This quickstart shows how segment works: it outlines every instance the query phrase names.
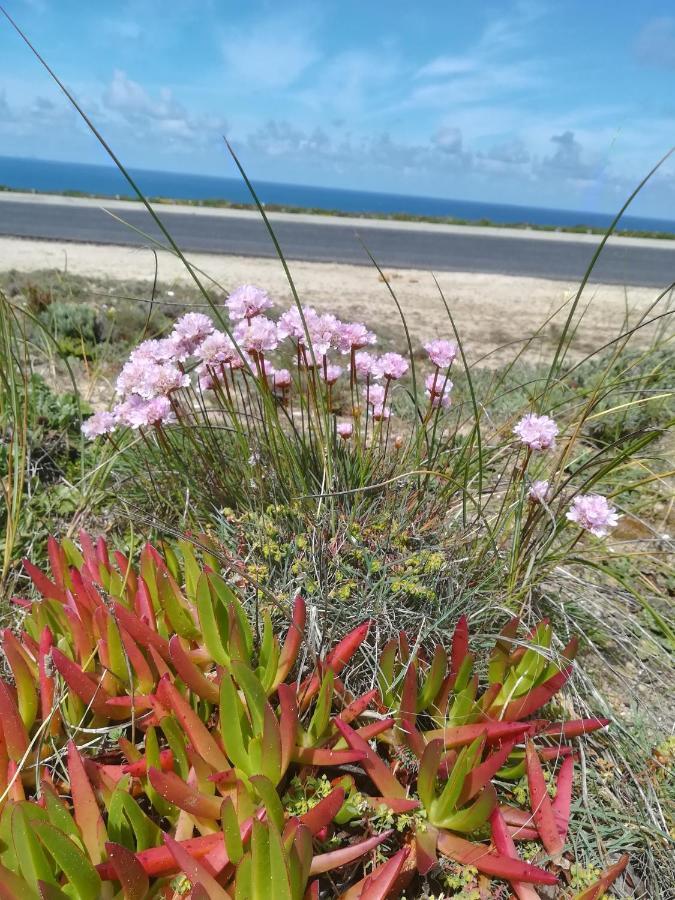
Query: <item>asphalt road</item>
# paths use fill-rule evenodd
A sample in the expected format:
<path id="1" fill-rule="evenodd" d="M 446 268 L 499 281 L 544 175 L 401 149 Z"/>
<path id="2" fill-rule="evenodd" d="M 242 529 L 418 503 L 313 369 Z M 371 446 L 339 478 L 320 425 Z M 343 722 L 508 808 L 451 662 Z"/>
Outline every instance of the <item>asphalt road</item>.
<path id="1" fill-rule="evenodd" d="M 530 276 L 571 281 L 580 280 L 593 254 L 596 244 L 566 239 L 501 236 L 482 233 L 480 229 L 455 232 L 379 227 L 375 224 L 345 225 L 306 221 L 279 221 L 274 227 L 282 249 L 289 259 L 370 265 L 359 236 L 382 267 L 391 268 L 414 268 L 432 271 L 457 271 Z M 0 204 L 0 235 L 104 244 L 145 245 L 146 240 L 96 207 L 3 200 Z M 260 257 L 273 257 L 276 253 L 261 220 L 255 218 L 159 211 L 167 227 L 182 250 Z M 606 246 L 590 280 L 598 282 L 663 288 L 675 279 L 675 246 L 669 241 L 663 248 L 622 241 Z M 129 223 L 159 238 L 160 234 L 145 210 L 129 208 L 121 214 Z"/>

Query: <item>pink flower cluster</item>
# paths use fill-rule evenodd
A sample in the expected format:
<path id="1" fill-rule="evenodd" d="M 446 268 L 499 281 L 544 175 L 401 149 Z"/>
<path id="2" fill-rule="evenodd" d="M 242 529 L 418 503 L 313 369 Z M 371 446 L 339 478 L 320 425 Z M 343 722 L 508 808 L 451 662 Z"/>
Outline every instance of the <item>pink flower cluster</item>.
<path id="1" fill-rule="evenodd" d="M 364 349 L 377 343 L 377 336 L 362 322 L 342 322 L 334 314 L 317 312 L 313 306 L 292 307 L 281 314 L 276 322 L 264 315 L 273 305 L 268 293 L 247 283 L 232 291 L 225 302 L 230 320 L 235 323 L 231 334 L 216 328 L 211 318 L 200 312 L 189 312 L 176 321 L 170 336 L 159 340 L 146 340 L 133 350 L 117 378 L 116 387 L 117 404 L 110 413 L 98 413 L 83 425 L 83 433 L 90 438 L 112 433 L 118 426 L 139 428 L 173 421 L 175 417 L 173 395 L 192 386 L 191 370 L 200 390 L 215 389 L 228 375 L 242 369 L 257 375 L 264 373 L 272 390 L 284 398 L 292 386 L 292 377 L 287 369 L 276 370 L 269 356 L 287 339 L 297 347 L 298 360 L 305 367 L 317 366 L 317 376 L 330 387 L 342 377 L 345 368 L 330 361 L 331 350 L 350 357 L 349 368 L 352 380 L 365 382 L 367 403 L 375 420 L 388 419 L 392 412 L 386 401 L 391 385 L 405 376 L 409 369 L 409 360 L 399 353 L 387 352 L 378 357 Z M 452 383 L 446 378 L 446 371 L 456 357 L 458 347 L 448 340 L 436 339 L 424 345 L 437 372 L 427 377 L 426 384 L 431 407 L 449 406 Z"/>
<path id="2" fill-rule="evenodd" d="M 520 420 L 513 429 L 513 433 L 519 437 L 521 442 L 534 451 L 542 451 L 555 448 L 555 439 L 559 430 L 554 420 L 548 416 L 529 413 Z"/>
<path id="3" fill-rule="evenodd" d="M 583 529 L 588 531 L 598 537 L 604 537 L 608 534 L 610 529 L 617 525 L 619 517 L 616 510 L 604 496 L 594 493 L 578 495 L 573 499 L 570 510 L 565 514 L 568 520 L 577 524 Z"/>

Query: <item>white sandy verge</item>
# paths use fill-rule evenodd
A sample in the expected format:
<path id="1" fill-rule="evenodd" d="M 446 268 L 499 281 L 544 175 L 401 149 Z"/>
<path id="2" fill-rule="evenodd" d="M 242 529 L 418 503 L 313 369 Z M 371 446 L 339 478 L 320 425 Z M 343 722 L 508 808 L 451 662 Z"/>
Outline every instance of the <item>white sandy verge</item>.
<path id="1" fill-rule="evenodd" d="M 528 277 L 443 271 L 437 277 L 472 362 L 490 353 L 488 363 L 497 364 L 513 357 L 517 343 L 523 341 L 577 292 L 578 284 Z M 393 343 L 403 344 L 403 333 L 398 312 L 387 288 L 374 268 L 343 264 L 291 261 L 289 266 L 301 300 L 345 319 L 364 321 Z M 150 285 L 154 276 L 154 254 L 146 249 L 0 237 L 0 270 L 34 271 L 56 269 L 85 277 L 143 281 Z M 586 288 L 581 305 L 586 311 L 576 337 L 573 355 L 580 356 L 617 336 L 628 307 L 632 319 L 656 299 L 656 289 L 594 284 Z M 433 276 L 427 271 L 408 269 L 389 269 L 385 272 L 404 312 L 413 340 L 418 343 L 431 337 L 452 336 L 450 323 Z M 283 270 L 278 260 L 195 253 L 190 255 L 190 261 L 226 291 L 242 283 L 255 283 L 266 289 L 281 305 L 291 303 L 291 293 Z M 172 300 L 179 301 L 181 286 L 192 281 L 182 262 L 168 252 L 159 252 L 159 282 L 175 292 Z M 527 357 L 534 362 L 539 355 L 548 359 L 564 321 L 564 311 L 545 327 Z"/>

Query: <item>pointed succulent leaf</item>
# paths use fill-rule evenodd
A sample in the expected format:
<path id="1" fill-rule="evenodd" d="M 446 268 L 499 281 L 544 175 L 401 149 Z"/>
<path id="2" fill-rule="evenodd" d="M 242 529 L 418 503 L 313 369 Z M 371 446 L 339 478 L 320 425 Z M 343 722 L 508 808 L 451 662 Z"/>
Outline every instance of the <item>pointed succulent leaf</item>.
<path id="1" fill-rule="evenodd" d="M 149 879 L 143 868 L 137 859 L 135 854 L 122 845 L 111 842 L 107 842 L 105 846 L 109 861 L 115 872 L 115 878 L 119 881 L 122 888 L 124 900 L 145 900 L 149 892 Z"/>
<path id="2" fill-rule="evenodd" d="M 172 709 L 189 740 L 200 755 L 216 771 L 223 771 L 230 768 L 229 762 L 213 737 L 197 715 L 168 678 L 164 677 L 160 681 L 157 692 L 160 701 L 167 707 Z"/>
<path id="3" fill-rule="evenodd" d="M 71 741 L 68 745 L 67 766 L 68 770 L 75 822 L 79 828 L 85 848 L 91 861 L 95 864 L 100 863 L 104 854 L 104 846 L 107 839 L 106 829 L 101 816 L 95 794 L 85 770 L 81 756 L 75 744 Z"/>
<path id="4" fill-rule="evenodd" d="M 386 840 L 393 832 L 389 830 L 352 845 L 322 854 L 314 856 L 311 864 L 310 875 L 316 875 L 322 874 L 352 862 L 370 851 Z"/>
<path id="5" fill-rule="evenodd" d="M 480 872 L 487 875 L 511 881 L 515 880 L 537 884 L 555 885 L 558 881 L 556 876 L 529 863 L 514 860 L 504 855 L 493 852 L 484 844 L 472 842 L 446 831 L 440 831 L 438 837 L 438 849 L 444 855 L 462 865 L 473 866 Z"/>
<path id="6" fill-rule="evenodd" d="M 101 880 L 96 870 L 90 861 L 69 836 L 49 822 L 32 821 L 31 827 L 36 833 L 42 844 L 52 857 L 59 868 L 64 874 L 79 900 L 86 900 L 100 895 Z"/>
<path id="7" fill-rule="evenodd" d="M 353 750 L 364 754 L 363 759 L 359 762 L 366 773 L 384 796 L 395 798 L 406 798 L 406 791 L 386 764 L 362 737 L 361 737 L 347 724 L 335 718 L 334 723 L 345 739 L 349 747 Z"/>
<path id="8" fill-rule="evenodd" d="M 176 861 L 181 870 L 193 884 L 199 884 L 205 889 L 210 900 L 230 900 L 230 894 L 222 887 L 205 867 L 189 853 L 181 843 L 176 841 L 167 834 L 164 834 L 164 841 L 169 851 Z"/>
<path id="9" fill-rule="evenodd" d="M 551 800 L 549 796 L 540 761 L 535 748 L 531 741 L 527 741 L 526 750 L 527 776 L 531 804 L 534 821 L 547 852 L 555 857 L 561 853 L 565 842 L 557 827 Z"/>
<path id="10" fill-rule="evenodd" d="M 490 817 L 492 837 L 496 850 L 501 854 L 516 860 L 520 860 L 513 840 L 499 808 L 495 808 Z M 539 896 L 531 885 L 524 882 L 513 880 L 511 885 L 518 900 L 539 900 Z"/>
<path id="11" fill-rule="evenodd" d="M 629 854 L 623 854 L 616 863 L 604 871 L 599 879 L 591 886 L 577 895 L 574 900 L 599 900 L 619 877 L 626 867 L 629 861 Z"/>

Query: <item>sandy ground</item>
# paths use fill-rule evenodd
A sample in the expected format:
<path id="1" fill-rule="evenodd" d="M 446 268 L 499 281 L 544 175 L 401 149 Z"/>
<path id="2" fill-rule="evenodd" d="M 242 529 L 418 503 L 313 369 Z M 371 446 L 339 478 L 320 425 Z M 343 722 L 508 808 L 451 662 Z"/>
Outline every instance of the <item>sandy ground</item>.
<path id="1" fill-rule="evenodd" d="M 535 278 L 453 272 L 437 275 L 472 363 L 489 354 L 488 363 L 496 364 L 512 358 L 515 342 L 522 342 L 575 293 L 579 285 Z M 394 302 L 377 270 L 359 266 L 308 262 L 290 262 L 290 269 L 302 301 L 345 318 L 364 321 L 394 344 L 402 343 L 403 332 Z M 0 270 L 33 271 L 43 269 L 58 269 L 89 277 L 153 281 L 155 255 L 144 249 L 32 240 L 0 237 Z M 658 293 L 653 289 L 592 284 L 584 293 L 582 304 L 586 311 L 575 342 L 574 355 L 582 355 L 617 335 L 628 307 L 633 318 L 653 302 Z M 432 274 L 422 270 L 398 269 L 385 272 L 403 309 L 413 340 L 420 341 L 429 337 L 452 336 L 451 327 Z M 267 289 L 280 304 L 289 303 L 292 296 L 283 270 L 278 260 L 192 253 L 189 260 L 227 291 L 242 283 L 255 283 Z M 169 253 L 159 253 L 159 281 L 173 289 L 178 300 L 181 285 L 192 280 L 181 262 Z M 560 314 L 544 328 L 529 354 L 530 362 L 541 356 L 549 357 L 564 322 L 565 313 Z"/>

